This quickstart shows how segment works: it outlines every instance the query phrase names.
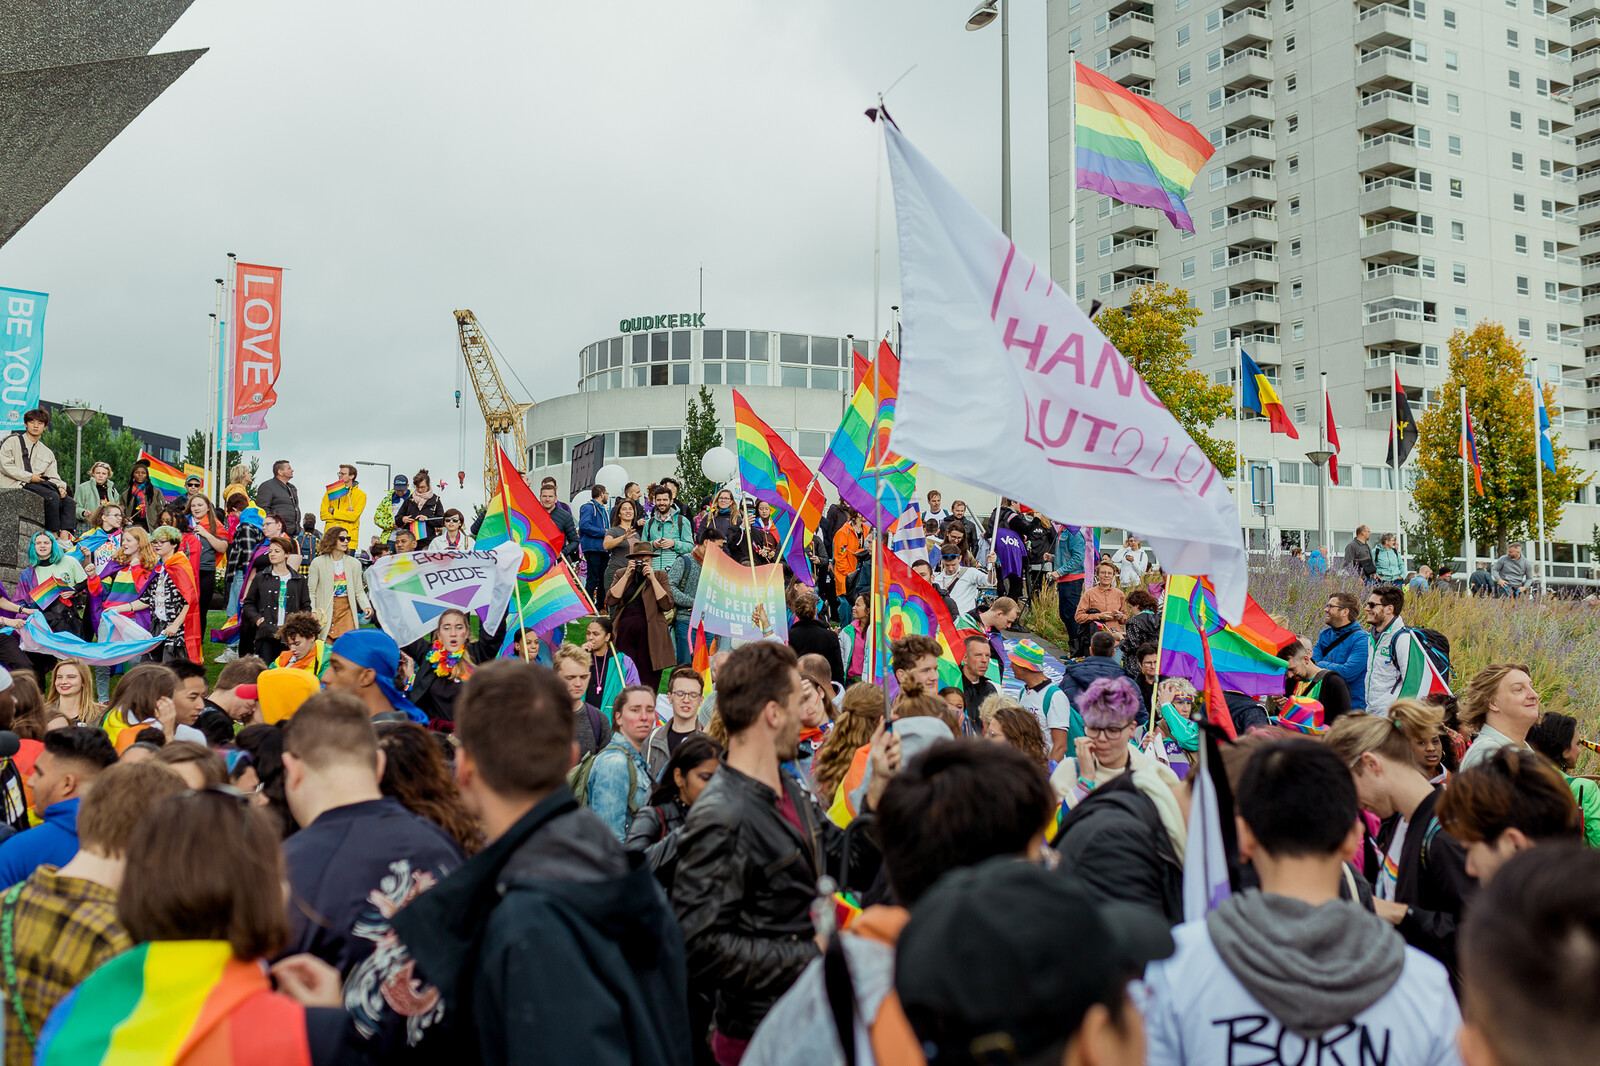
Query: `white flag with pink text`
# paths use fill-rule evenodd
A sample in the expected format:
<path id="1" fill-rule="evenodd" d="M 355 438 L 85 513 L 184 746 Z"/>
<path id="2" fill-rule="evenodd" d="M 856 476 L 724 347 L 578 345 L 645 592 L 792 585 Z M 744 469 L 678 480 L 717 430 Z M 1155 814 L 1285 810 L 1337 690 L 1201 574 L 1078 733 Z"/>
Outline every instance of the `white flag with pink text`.
<path id="1" fill-rule="evenodd" d="M 1205 575 L 1213 582 L 1219 610 L 1228 620 L 1241 618 L 1247 589 L 1247 556 L 1231 487 L 1221 474 L 1082 309 L 949 183 L 890 121 L 885 124 L 899 235 L 902 318 L 901 376 L 890 445 L 894 451 L 952 477 L 1004 494 L 1066 524 L 1117 527 L 1146 536 L 1167 573 Z"/>

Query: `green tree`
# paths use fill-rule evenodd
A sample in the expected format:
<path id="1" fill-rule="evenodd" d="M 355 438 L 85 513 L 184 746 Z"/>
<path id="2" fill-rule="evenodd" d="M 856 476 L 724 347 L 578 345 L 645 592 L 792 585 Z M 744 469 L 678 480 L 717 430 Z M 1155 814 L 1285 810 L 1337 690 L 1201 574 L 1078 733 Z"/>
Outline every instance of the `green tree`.
<path id="1" fill-rule="evenodd" d="M 723 444 L 723 434 L 717 423 L 714 399 L 706 386 L 702 385 L 699 391 L 698 401 L 692 396 L 687 405 L 684 436 L 677 453 L 677 466 L 675 475 L 680 484 L 680 497 L 692 504 L 696 504 L 714 491 L 715 485 L 701 472 L 701 458 L 710 448 Z"/>
<path id="2" fill-rule="evenodd" d="M 185 449 L 181 459 L 180 467 L 184 464 L 198 466 L 203 468 L 207 466 L 207 435 L 203 429 L 196 429 L 188 437 L 185 444 Z"/>
<path id="3" fill-rule="evenodd" d="M 1418 568 L 1424 565 L 1431 567 L 1436 574 L 1458 556 L 1460 545 L 1459 539 L 1452 541 L 1434 529 L 1425 516 L 1420 516 L 1416 522 L 1402 522 L 1407 552 L 1412 562 Z"/>
<path id="4" fill-rule="evenodd" d="M 121 488 L 129 482 L 133 465 L 142 449 L 141 441 L 125 428 L 113 432 L 107 414 L 98 410 L 83 429 L 81 480 L 85 478 L 95 462 L 108 462 L 112 469 L 111 483 Z M 64 480 L 74 477 L 78 438 L 76 426 L 58 410 L 52 417 L 50 426 L 42 439 L 55 455 Z M 81 400 L 63 405 L 67 407 L 88 407 Z"/>
<path id="5" fill-rule="evenodd" d="M 1419 423 L 1419 437 L 1413 460 L 1419 473 L 1412 495 L 1424 519 L 1438 536 L 1458 542 L 1462 539 L 1462 473 L 1458 447 L 1461 431 L 1459 391 L 1465 385 L 1483 477 L 1484 495 L 1471 489 L 1470 515 L 1474 539 L 1493 538 L 1496 553 L 1503 553 L 1509 541 L 1537 534 L 1536 465 L 1537 461 L 1532 385 L 1525 377 L 1528 359 L 1522 347 L 1508 336 L 1502 323 L 1484 321 L 1470 332 L 1458 328 L 1449 339 L 1449 376 L 1438 392 L 1444 401 L 1424 413 Z M 1589 479 L 1570 459 L 1571 448 L 1555 443 L 1556 472 L 1543 472 L 1544 511 L 1547 529 L 1555 529 L 1577 488 Z M 1553 420 L 1560 413 L 1554 404 L 1555 387 L 1545 382 L 1545 401 Z"/>
<path id="6" fill-rule="evenodd" d="M 1234 401 L 1232 386 L 1212 382 L 1206 374 L 1189 366 L 1193 354 L 1185 337 L 1201 315 L 1191 304 L 1187 290 L 1158 283 L 1137 287 L 1124 307 L 1102 312 L 1095 322 L 1225 478 L 1234 475 L 1237 460 L 1234 444 L 1212 437 L 1207 430 L 1220 418 L 1231 415 Z"/>

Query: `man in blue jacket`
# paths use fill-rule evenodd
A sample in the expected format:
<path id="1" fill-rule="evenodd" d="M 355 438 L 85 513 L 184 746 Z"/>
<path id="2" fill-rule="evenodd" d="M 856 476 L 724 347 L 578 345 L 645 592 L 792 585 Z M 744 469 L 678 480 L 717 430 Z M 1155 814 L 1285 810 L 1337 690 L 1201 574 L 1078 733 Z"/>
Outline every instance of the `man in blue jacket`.
<path id="1" fill-rule="evenodd" d="M 1105 677 L 1124 677 L 1126 673 L 1113 657 L 1119 637 L 1108 630 L 1100 630 L 1095 633 L 1090 642 L 1090 655 L 1085 659 L 1065 665 L 1060 687 L 1075 707 L 1079 698 L 1095 680 Z M 1148 720 L 1148 709 L 1142 709 L 1138 720 L 1141 724 Z"/>
<path id="2" fill-rule="evenodd" d="M 45 734 L 43 750 L 37 755 L 29 782 L 35 813 L 43 823 L 13 836 L 0 845 L 0 888 L 26 880 L 40 865 L 64 866 L 79 850 L 77 815 L 81 797 L 101 771 L 117 762 L 117 752 L 104 732 L 97 729 L 60 729 Z"/>
<path id="3" fill-rule="evenodd" d="M 1365 710 L 1365 685 L 1370 643 L 1370 637 L 1355 618 L 1356 598 L 1346 592 L 1335 592 L 1330 594 L 1325 606 L 1326 625 L 1317 638 L 1312 655 L 1313 662 L 1318 667 L 1335 672 L 1344 680 L 1349 691 L 1352 710 Z"/>
<path id="4" fill-rule="evenodd" d="M 580 508 L 578 529 L 580 545 L 587 566 L 585 587 L 591 601 L 597 608 L 601 607 L 604 596 L 603 581 L 608 555 L 604 547 L 604 538 L 610 525 L 607 491 L 604 486 L 597 484 L 591 487 L 591 501 Z"/>

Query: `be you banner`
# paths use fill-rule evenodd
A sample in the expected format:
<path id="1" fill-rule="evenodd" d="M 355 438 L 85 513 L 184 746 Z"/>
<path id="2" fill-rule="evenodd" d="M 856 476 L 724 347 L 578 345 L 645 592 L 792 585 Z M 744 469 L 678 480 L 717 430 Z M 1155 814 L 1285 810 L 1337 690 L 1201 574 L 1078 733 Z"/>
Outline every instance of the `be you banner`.
<path id="1" fill-rule="evenodd" d="M 0 305 L 4 310 L 4 333 L 3 364 L 0 368 L 0 431 L 23 430 L 23 414 L 38 406 L 40 393 L 40 373 L 43 349 L 43 331 L 48 294 L 0 287 Z"/>
<path id="2" fill-rule="evenodd" d="M 752 567 L 736 562 L 714 544 L 707 543 L 700 577 L 690 621 L 691 632 L 703 622 L 706 633 L 744 640 L 759 640 L 764 635 L 754 619 L 757 607 L 762 607 L 776 640 L 787 642 L 787 614 L 783 598 L 783 577 L 779 563 Z"/>
<path id="3" fill-rule="evenodd" d="M 383 556 L 369 570 L 369 592 L 383 628 L 401 646 L 433 633 L 440 615 L 452 608 L 477 615 L 484 633 L 496 633 L 505 618 L 523 557 L 523 546 L 508 541 L 488 550 L 460 551 L 426 551 Z"/>

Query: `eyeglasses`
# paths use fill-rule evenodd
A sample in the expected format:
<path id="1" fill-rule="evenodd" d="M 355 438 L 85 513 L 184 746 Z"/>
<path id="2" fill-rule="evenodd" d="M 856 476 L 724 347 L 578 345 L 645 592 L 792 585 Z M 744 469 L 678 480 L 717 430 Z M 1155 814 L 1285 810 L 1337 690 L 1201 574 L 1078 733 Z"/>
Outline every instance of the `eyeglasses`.
<path id="1" fill-rule="evenodd" d="M 1364 604 L 1365 609 L 1375 609 L 1383 606 L 1382 601 L 1369 601 Z"/>
<path id="2" fill-rule="evenodd" d="M 1090 737 L 1108 738 L 1118 736 L 1131 728 L 1134 723 L 1128 723 L 1119 726 L 1099 727 L 1085 727 L 1085 734 Z"/>
<path id="3" fill-rule="evenodd" d="M 669 693 L 670 697 L 676 699 L 699 699 L 701 695 L 700 691 L 680 690 L 674 690 Z"/>

